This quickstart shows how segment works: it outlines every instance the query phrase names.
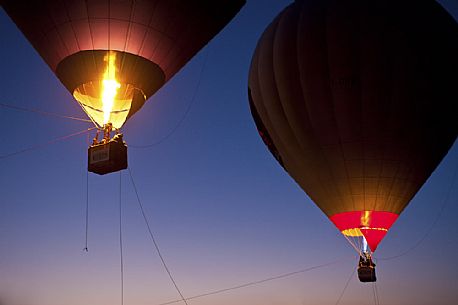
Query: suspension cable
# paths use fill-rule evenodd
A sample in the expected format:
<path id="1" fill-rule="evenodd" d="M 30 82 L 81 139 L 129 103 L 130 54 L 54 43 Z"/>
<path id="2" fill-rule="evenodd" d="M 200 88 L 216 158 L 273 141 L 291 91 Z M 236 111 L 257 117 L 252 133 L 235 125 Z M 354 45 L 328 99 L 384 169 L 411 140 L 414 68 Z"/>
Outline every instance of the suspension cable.
<path id="1" fill-rule="evenodd" d="M 129 167 L 128 170 L 130 177 L 131 182 L 135 192 L 140 209 L 148 231 L 153 244 L 160 259 L 165 270 L 179 295 L 180 295 L 181 299 L 179 302 L 183 302 L 187 305 L 188 305 L 187 300 L 183 295 L 174 278 L 168 266 L 165 261 L 155 237 L 153 233 L 147 217 L 139 196 L 139 194 L 135 183 L 133 177 L 133 176 L 131 171 Z"/>
<path id="2" fill-rule="evenodd" d="M 122 231 L 122 199 L 121 195 L 122 187 L 122 171 L 120 171 L 119 174 L 119 235 L 120 255 L 120 267 L 121 295 L 121 305 L 125 304 L 124 303 L 124 275 L 123 256 L 123 252 Z"/>
<path id="3" fill-rule="evenodd" d="M 78 104 L 80 106 L 84 113 L 86 113 L 86 115 L 91 119 L 87 122 L 89 122 L 93 124 L 95 128 L 100 128 L 93 118 L 92 117 L 88 112 L 84 106 L 83 108 L 83 106 L 79 101 Z"/>
<path id="4" fill-rule="evenodd" d="M 85 246 L 83 249 L 83 251 L 88 252 L 88 241 L 89 221 L 89 172 L 86 166 L 86 198 L 85 217 Z M 86 143 L 89 147 L 89 133 L 87 133 L 86 142 Z"/>
<path id="5" fill-rule="evenodd" d="M 305 268 L 300 270 L 282 274 L 255 281 L 245 283 L 230 287 L 216 290 L 204 293 L 186 298 L 186 300 L 190 300 L 218 294 L 252 286 L 259 285 L 259 284 L 284 278 L 294 276 L 299 274 L 326 267 L 336 264 L 344 260 L 342 259 L 310 267 Z M 159 304 L 157 305 L 167 305 L 177 303 L 183 300 L 175 300 Z"/>
<path id="6" fill-rule="evenodd" d="M 154 146 L 158 145 L 165 141 L 169 138 L 176 132 L 183 122 L 187 116 L 196 100 L 197 94 L 200 88 L 201 83 L 204 70 L 206 66 L 210 51 L 208 48 L 203 61 L 199 75 L 198 81 L 195 88 L 192 96 L 185 111 L 175 126 L 165 136 L 158 140 L 150 144 L 142 145 L 129 145 L 129 147 L 140 149 L 150 148 Z"/>
<path id="7" fill-rule="evenodd" d="M 96 128 L 94 127 L 77 132 L 64 136 L 54 139 L 45 143 L 39 144 L 26 148 L 10 153 L 8 153 L 4 155 L 0 155 L 0 160 L 8 158 L 22 153 L 38 149 L 70 138 L 73 137 L 89 132 L 94 129 Z"/>
<path id="8" fill-rule="evenodd" d="M 88 252 L 88 240 L 89 220 L 89 172 L 90 171 L 86 170 L 86 199 L 85 218 L 85 246 L 83 250 L 86 252 Z"/>
<path id="9" fill-rule="evenodd" d="M 0 103 L 0 107 L 16 110 L 26 112 L 30 112 L 39 114 L 47 116 L 57 117 L 59 118 L 73 120 L 78 121 L 91 123 L 91 120 L 81 118 L 53 113 L 36 109 L 27 108 L 8 104 L 2 103 Z"/>
<path id="10" fill-rule="evenodd" d="M 354 275 L 356 271 L 357 270 L 353 268 L 351 273 L 348 279 L 347 280 L 345 285 L 335 304 L 336 305 L 338 305 L 343 297 L 348 287 L 350 282 Z"/>
<path id="11" fill-rule="evenodd" d="M 358 248 L 352 241 L 349 237 L 342 233 L 342 234 L 347 240 L 353 248 L 358 254 L 360 257 L 361 255 L 361 250 L 359 249 Z"/>
<path id="12" fill-rule="evenodd" d="M 376 282 L 373 282 L 372 289 L 373 289 L 374 299 L 375 305 L 380 305 L 379 294 L 378 296 L 378 291 L 377 287 Z"/>
<path id="13" fill-rule="evenodd" d="M 378 258 L 378 260 L 383 260 L 381 261 L 395 259 L 403 256 L 407 254 L 418 247 L 429 235 L 432 231 L 441 217 L 446 207 L 453 189 L 455 189 L 453 187 L 457 179 L 458 167 L 458 161 L 455 167 L 454 172 L 452 178 L 442 202 L 441 207 L 438 213 L 428 229 L 422 237 L 414 244 L 411 247 L 397 255 L 392 256 L 383 258 Z"/>

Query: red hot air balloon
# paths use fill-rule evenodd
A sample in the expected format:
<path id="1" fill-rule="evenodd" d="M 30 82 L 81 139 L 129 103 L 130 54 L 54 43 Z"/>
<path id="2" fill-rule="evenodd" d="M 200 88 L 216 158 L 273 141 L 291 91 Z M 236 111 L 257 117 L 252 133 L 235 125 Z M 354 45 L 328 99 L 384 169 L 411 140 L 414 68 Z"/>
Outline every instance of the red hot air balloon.
<path id="1" fill-rule="evenodd" d="M 44 60 L 97 126 L 103 128 L 109 139 L 111 128 L 118 129 L 135 113 L 142 107 L 146 100 L 150 97 L 171 78 L 232 19 L 244 4 L 246 0 L 193 1 L 179 0 L 32 0 L 2 0 L 2 6 Z"/>
<path id="2" fill-rule="evenodd" d="M 357 246 L 357 240 L 368 244 L 371 250 L 375 250 L 390 228 L 454 143 L 458 129 L 458 25 L 436 1 L 403 1 L 395 0 L 369 1 L 305 0 L 295 2 L 283 10 L 268 27 L 260 39 L 253 57 L 249 77 L 249 95 L 251 111 L 261 137 L 277 160 L 344 235 Z M 362 250 L 367 253 L 370 261 L 369 249 Z"/>

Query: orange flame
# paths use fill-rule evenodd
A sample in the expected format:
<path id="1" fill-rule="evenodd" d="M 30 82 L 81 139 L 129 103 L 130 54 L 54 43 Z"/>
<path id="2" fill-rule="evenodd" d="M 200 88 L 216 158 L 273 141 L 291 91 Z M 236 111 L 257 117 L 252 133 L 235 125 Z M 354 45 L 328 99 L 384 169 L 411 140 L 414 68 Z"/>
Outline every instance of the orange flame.
<path id="1" fill-rule="evenodd" d="M 371 215 L 371 212 L 369 211 L 364 211 L 364 213 L 361 217 L 361 225 L 364 227 L 369 227 Z"/>
<path id="2" fill-rule="evenodd" d="M 104 74 L 102 84 L 103 82 L 102 100 L 104 116 L 104 120 L 103 123 L 104 125 L 110 122 L 110 118 L 111 112 L 113 108 L 114 103 L 114 99 L 117 93 L 117 90 L 121 87 L 120 83 L 116 79 L 116 67 L 115 63 L 116 59 L 116 52 L 109 52 L 104 59 L 107 63 L 107 67 Z"/>

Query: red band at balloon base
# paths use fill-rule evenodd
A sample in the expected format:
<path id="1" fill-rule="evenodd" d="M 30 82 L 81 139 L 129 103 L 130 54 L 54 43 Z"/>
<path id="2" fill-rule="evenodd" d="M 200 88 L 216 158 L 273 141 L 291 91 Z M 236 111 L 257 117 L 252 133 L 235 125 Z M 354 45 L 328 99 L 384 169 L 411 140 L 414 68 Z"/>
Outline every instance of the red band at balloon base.
<path id="1" fill-rule="evenodd" d="M 391 212 L 381 211 L 352 211 L 331 215 L 330 219 L 336 226 L 341 231 L 352 229 L 359 229 L 364 236 L 371 250 L 375 251 L 378 245 L 385 236 L 387 232 L 398 217 L 399 215 Z"/>

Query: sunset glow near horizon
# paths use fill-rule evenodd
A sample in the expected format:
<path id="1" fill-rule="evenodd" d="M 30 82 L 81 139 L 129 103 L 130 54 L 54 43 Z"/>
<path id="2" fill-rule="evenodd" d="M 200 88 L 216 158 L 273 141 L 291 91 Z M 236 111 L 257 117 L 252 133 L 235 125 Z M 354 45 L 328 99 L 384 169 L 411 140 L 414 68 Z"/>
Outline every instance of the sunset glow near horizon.
<path id="1" fill-rule="evenodd" d="M 290 1 L 249 1 L 234 20 L 167 84 L 153 96 L 122 129 L 129 148 L 129 163 L 142 203 L 165 260 L 185 297 L 190 297 L 336 261 L 333 265 L 235 290 L 189 300 L 187 304 L 200 305 L 285 305 L 304 305 L 335 304 L 357 263 L 355 252 L 342 235 L 270 155 L 259 137 L 249 110 L 247 94 L 247 79 L 250 62 L 257 41 L 267 25 Z M 88 252 L 83 251 L 85 244 L 86 172 L 88 140 L 95 134 L 77 136 L 51 145 L 45 144 L 51 140 L 92 126 L 86 123 L 5 108 L 0 105 L 1 146 L 0 156 L 36 145 L 43 147 L 0 160 L 0 305 L 42 305 L 121 304 L 119 233 L 119 174 L 89 175 L 89 213 Z M 455 222 L 458 211 L 458 180 L 452 185 L 458 163 L 458 147 L 456 142 L 445 158 L 390 230 L 376 251 L 378 287 L 381 304 L 452 305 L 458 302 L 457 280 L 458 266 L 454 256 L 458 251 L 458 227 Z M 1 56 L 1 103 L 84 118 L 85 114 L 2 9 L 0 13 Z M 127 171 L 122 171 L 121 184 L 124 274 L 124 305 L 155 305 L 180 299 L 165 271 L 150 239 Z M 361 284 L 354 275 L 339 305 L 373 304 L 373 293 L 371 284 Z M 456 19 L 458 15 L 458 1 L 442 0 L 443 4 Z M 408 254 L 389 260 L 383 260 L 403 253 L 428 234 L 423 241 Z M 134 147 L 159 142 L 146 150 Z M 446 204 L 436 223 L 445 199 Z"/>

